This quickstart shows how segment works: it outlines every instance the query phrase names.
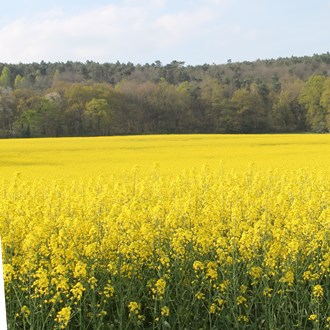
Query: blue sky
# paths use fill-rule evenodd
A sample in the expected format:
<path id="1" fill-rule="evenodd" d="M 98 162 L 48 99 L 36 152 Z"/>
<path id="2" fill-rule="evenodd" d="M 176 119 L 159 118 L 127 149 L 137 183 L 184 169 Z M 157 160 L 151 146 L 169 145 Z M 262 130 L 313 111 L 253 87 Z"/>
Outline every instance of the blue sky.
<path id="1" fill-rule="evenodd" d="M 0 62 L 10 63 L 50 62 L 82 61 L 93 60 L 101 63 L 114 62 L 152 63 L 159 59 L 164 65 L 174 60 L 183 61 L 187 64 L 226 63 L 228 59 L 239 61 L 319 54 L 330 51 L 330 0 L 160 0 L 12 0 L 1 3 L 0 22 Z"/>

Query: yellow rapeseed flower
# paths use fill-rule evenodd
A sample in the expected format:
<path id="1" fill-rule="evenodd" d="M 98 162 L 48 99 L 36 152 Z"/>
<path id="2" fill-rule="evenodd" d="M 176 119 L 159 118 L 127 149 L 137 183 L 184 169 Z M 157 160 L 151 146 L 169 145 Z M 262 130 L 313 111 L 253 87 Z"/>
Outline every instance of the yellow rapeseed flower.
<path id="1" fill-rule="evenodd" d="M 165 293 L 166 285 L 167 283 L 165 279 L 161 278 L 157 280 L 154 286 L 151 290 L 152 290 L 154 299 L 162 299 Z"/>
<path id="2" fill-rule="evenodd" d="M 69 306 L 67 307 L 63 307 L 57 314 L 55 320 L 58 324 L 59 323 L 61 329 L 65 329 L 68 325 L 71 315 L 71 307 Z"/>
<path id="3" fill-rule="evenodd" d="M 318 316 L 315 314 L 311 314 L 308 318 L 308 320 L 315 322 L 318 320 Z"/>
<path id="4" fill-rule="evenodd" d="M 315 285 L 313 288 L 313 296 L 317 298 L 322 298 L 324 294 L 324 291 L 321 285 L 317 284 L 319 285 Z"/>
<path id="5" fill-rule="evenodd" d="M 204 300 L 205 298 L 205 294 L 201 292 L 197 292 L 195 295 L 195 297 L 199 300 Z"/>
<path id="6" fill-rule="evenodd" d="M 164 318 L 165 317 L 169 316 L 170 312 L 170 310 L 168 306 L 163 306 L 161 309 L 161 314 Z"/>
<path id="7" fill-rule="evenodd" d="M 133 301 L 131 302 L 129 302 L 128 306 L 130 313 L 130 315 L 139 315 L 141 307 L 141 304 L 137 302 Z"/>

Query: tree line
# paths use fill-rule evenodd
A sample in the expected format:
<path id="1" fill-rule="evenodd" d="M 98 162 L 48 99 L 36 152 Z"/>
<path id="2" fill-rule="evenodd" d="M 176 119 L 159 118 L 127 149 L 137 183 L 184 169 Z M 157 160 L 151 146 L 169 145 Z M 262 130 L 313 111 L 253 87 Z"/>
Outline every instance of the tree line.
<path id="1" fill-rule="evenodd" d="M 86 136 L 131 134 L 180 133 L 266 133 L 289 132 L 330 132 L 330 53 L 308 57 L 296 57 L 233 63 L 229 60 L 223 65 L 209 64 L 193 66 L 176 61 L 163 65 L 159 60 L 152 64 L 136 65 L 129 63 L 105 63 L 85 62 L 13 64 L 0 63 L 0 137 Z"/>

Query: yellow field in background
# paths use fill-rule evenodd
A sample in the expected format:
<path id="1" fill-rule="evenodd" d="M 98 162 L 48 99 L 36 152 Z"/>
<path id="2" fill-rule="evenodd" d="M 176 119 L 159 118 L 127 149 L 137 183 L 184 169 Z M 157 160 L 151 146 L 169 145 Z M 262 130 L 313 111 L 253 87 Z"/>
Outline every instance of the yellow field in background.
<path id="1" fill-rule="evenodd" d="M 20 172 L 23 179 L 43 178 L 81 178 L 96 177 L 102 175 L 119 177 L 136 166 L 140 168 L 140 173 L 149 172 L 155 163 L 159 163 L 159 170 L 161 174 L 172 175 L 179 173 L 184 169 L 199 168 L 207 164 L 212 170 L 222 167 L 226 170 L 233 170 L 238 171 L 245 170 L 252 162 L 257 169 L 273 168 L 284 169 L 306 168 L 323 169 L 330 166 L 330 135 L 157 135 L 151 136 L 97 137 L 89 138 L 57 138 L 0 140 L 0 169 L 2 178 L 10 177 L 16 172 Z"/>

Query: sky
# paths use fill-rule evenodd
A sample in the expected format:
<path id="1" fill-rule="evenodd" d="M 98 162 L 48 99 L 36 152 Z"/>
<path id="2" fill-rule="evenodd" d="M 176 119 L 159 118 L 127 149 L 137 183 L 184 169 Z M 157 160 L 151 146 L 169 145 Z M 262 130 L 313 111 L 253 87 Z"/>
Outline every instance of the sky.
<path id="1" fill-rule="evenodd" d="M 101 0 L 1 0 L 0 21 L 0 63 L 62 62 L 71 61 L 109 63 L 115 62 L 141 64 L 159 62 L 167 64 L 175 60 L 185 62 L 186 65 L 211 64 L 222 64 L 230 60 L 234 62 L 251 61 L 262 59 L 320 54 L 330 51 L 330 0 Z"/>

